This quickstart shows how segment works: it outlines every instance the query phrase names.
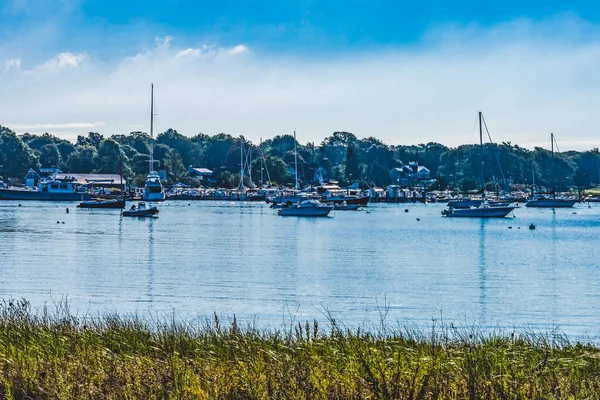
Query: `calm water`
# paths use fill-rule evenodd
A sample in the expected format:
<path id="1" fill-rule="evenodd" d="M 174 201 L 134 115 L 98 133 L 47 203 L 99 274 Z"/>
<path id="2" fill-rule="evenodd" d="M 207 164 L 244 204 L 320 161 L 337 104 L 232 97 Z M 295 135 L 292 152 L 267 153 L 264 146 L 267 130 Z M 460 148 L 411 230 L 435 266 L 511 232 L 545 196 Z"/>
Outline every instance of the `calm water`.
<path id="1" fill-rule="evenodd" d="M 324 320 L 325 309 L 346 325 L 377 324 L 381 310 L 388 308 L 387 320 L 430 327 L 432 318 L 487 327 L 526 327 L 542 330 L 555 326 L 568 334 L 597 336 L 600 332 L 599 255 L 600 205 L 577 205 L 572 209 L 516 209 L 516 217 L 499 220 L 449 219 L 440 217 L 441 205 L 376 205 L 367 212 L 336 212 L 332 218 L 321 219 L 283 218 L 263 203 L 187 202 L 161 203 L 159 219 L 122 218 L 116 210 L 77 210 L 74 203 L 29 202 L 0 202 L 0 298 L 26 298 L 36 306 L 53 303 L 68 295 L 72 311 L 80 314 L 113 311 L 146 315 L 172 315 L 184 319 L 217 314 L 255 321 L 259 326 L 278 327 L 291 318 Z M 536 230 L 527 229 L 534 222 Z"/>

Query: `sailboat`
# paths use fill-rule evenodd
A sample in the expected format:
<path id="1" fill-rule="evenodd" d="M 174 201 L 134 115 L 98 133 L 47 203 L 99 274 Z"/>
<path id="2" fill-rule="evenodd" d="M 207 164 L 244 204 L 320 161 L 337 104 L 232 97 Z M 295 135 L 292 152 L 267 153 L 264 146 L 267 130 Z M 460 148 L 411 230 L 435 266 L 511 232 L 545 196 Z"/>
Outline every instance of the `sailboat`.
<path id="1" fill-rule="evenodd" d="M 537 195 L 526 203 L 526 207 L 543 208 L 568 208 L 573 207 L 577 200 L 573 199 L 557 198 L 556 197 L 554 188 L 552 192 L 552 197 L 548 197 L 547 195 Z M 556 141 L 553 133 L 551 133 L 551 144 L 552 164 L 552 168 L 553 182 L 555 178 L 554 163 L 554 145 Z"/>
<path id="2" fill-rule="evenodd" d="M 151 84 L 151 112 L 150 135 L 149 169 L 149 173 L 147 177 L 142 197 L 146 201 L 161 201 L 165 200 L 165 193 L 161 183 L 159 174 L 154 169 L 154 165 L 153 150 L 154 146 L 153 129 L 154 106 L 153 91 L 153 84 Z"/>
<path id="3" fill-rule="evenodd" d="M 483 146 L 482 112 L 478 112 L 479 123 L 480 147 L 482 188 L 483 192 L 483 199 L 473 199 L 453 201 L 448 202 L 448 209 L 442 211 L 442 216 L 449 217 L 493 218 L 504 218 L 516 207 L 503 204 L 496 206 L 485 199 L 484 157 Z"/>

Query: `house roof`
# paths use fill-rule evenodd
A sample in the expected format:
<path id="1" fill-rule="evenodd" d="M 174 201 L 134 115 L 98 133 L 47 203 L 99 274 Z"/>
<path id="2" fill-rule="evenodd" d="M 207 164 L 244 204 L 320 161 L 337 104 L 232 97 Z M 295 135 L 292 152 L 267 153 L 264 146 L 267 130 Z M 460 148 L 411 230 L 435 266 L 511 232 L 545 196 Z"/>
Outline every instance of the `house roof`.
<path id="1" fill-rule="evenodd" d="M 194 173 L 198 175 L 212 175 L 213 173 L 213 171 L 209 169 L 205 168 L 195 167 L 191 167 L 191 165 L 188 169 L 188 173 Z"/>
<path id="2" fill-rule="evenodd" d="M 429 172 L 431 171 L 427 168 L 423 166 L 418 166 L 417 172 Z"/>
<path id="3" fill-rule="evenodd" d="M 119 174 L 108 174 L 86 173 L 73 173 L 65 174 L 61 173 L 56 175 L 56 179 L 63 179 L 67 177 L 72 177 L 78 182 L 83 184 L 86 183 L 105 183 L 103 184 L 109 183 L 120 184 L 121 178 Z"/>

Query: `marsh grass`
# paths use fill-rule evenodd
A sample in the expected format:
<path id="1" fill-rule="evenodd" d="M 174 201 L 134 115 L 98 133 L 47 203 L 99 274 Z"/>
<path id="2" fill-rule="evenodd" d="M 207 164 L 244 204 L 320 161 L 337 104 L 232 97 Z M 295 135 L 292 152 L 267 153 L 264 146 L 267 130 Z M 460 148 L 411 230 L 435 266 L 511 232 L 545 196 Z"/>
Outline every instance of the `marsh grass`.
<path id="1" fill-rule="evenodd" d="M 11 300 L 0 303 L 0 394 L 7 399 L 152 398 L 271 399 L 535 399 L 600 398 L 600 349 L 591 344 L 573 342 L 561 334 L 483 332 L 475 327 L 468 329 L 434 323 L 430 332 L 401 328 L 389 329 L 384 323 L 371 330 L 343 328 L 333 318 L 325 328 L 316 322 L 292 323 L 285 331 L 268 331 L 238 326 L 235 317 L 224 322 L 215 314 L 214 318 L 197 323 L 176 322 L 174 318 L 148 320 L 111 314 L 93 318 L 71 316 L 67 305 L 60 305 L 50 312 L 47 308 L 34 312 L 25 300 Z"/>

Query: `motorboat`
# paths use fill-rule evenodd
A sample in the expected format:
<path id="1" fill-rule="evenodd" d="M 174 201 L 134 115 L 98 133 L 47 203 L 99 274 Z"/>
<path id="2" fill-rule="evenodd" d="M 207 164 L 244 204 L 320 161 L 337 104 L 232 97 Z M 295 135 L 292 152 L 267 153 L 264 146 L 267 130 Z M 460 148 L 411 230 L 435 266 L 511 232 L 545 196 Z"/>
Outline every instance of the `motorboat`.
<path id="1" fill-rule="evenodd" d="M 488 202 L 484 201 L 481 205 L 477 207 L 473 207 L 466 209 L 456 209 L 452 207 L 442 211 L 442 216 L 450 217 L 477 218 L 503 218 L 507 216 L 510 212 L 514 210 L 515 206 L 504 206 L 494 207 L 490 206 Z"/>
<path id="2" fill-rule="evenodd" d="M 73 177 L 67 176 L 60 179 L 53 175 L 40 181 L 35 189 L 23 188 L 4 188 L 0 189 L 0 200 L 27 200 L 50 201 L 82 201 L 91 199 L 90 193 L 86 190 L 84 185 L 79 185 Z"/>
<path id="3" fill-rule="evenodd" d="M 125 209 L 125 198 L 120 199 L 99 199 L 81 202 L 77 207 L 78 208 L 101 209 Z"/>
<path id="4" fill-rule="evenodd" d="M 334 210 L 347 211 L 354 211 L 358 210 L 363 206 L 360 204 L 349 204 L 345 201 L 343 202 L 338 202 L 334 203 Z"/>
<path id="5" fill-rule="evenodd" d="M 526 207 L 545 208 L 569 208 L 574 206 L 577 201 L 576 199 L 556 198 L 540 196 L 535 196 L 534 198 L 526 202 Z"/>
<path id="6" fill-rule="evenodd" d="M 324 204 L 316 200 L 306 200 L 300 202 L 278 210 L 278 215 L 283 216 L 293 216 L 316 217 L 326 217 L 332 211 L 334 207 L 329 205 Z"/>
<path id="7" fill-rule="evenodd" d="M 145 202 L 139 202 L 137 206 L 133 204 L 130 209 L 122 212 L 122 216 L 143 217 L 147 217 L 156 216 L 159 212 L 156 206 L 147 207 Z"/>

